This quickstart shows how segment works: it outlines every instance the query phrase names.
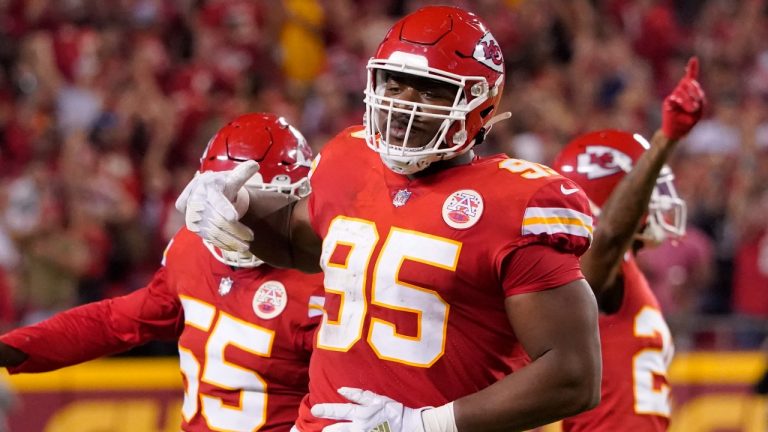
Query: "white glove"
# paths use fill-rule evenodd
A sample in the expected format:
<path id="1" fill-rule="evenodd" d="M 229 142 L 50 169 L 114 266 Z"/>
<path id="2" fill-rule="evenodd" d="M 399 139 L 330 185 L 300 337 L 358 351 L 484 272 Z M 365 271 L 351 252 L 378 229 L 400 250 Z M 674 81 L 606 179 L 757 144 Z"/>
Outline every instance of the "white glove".
<path id="1" fill-rule="evenodd" d="M 249 195 L 243 186 L 259 169 L 258 163 L 254 161 L 245 161 L 230 171 L 208 172 L 196 175 L 185 188 L 175 203 L 176 209 L 185 214 L 186 227 L 191 231 L 196 233 L 216 247 L 227 251 L 244 252 L 249 250 L 249 244 L 253 239 L 253 232 L 238 220 L 247 212 L 249 201 Z"/>
<path id="2" fill-rule="evenodd" d="M 323 403 L 314 405 L 311 410 L 312 414 L 316 417 L 337 420 L 343 420 L 348 422 L 337 423 L 324 428 L 323 432 L 425 432 L 422 420 L 422 411 L 432 408 L 426 407 L 415 409 L 406 407 L 402 404 L 390 398 L 365 390 L 355 388 L 343 387 L 338 389 L 338 393 L 353 403 Z"/>

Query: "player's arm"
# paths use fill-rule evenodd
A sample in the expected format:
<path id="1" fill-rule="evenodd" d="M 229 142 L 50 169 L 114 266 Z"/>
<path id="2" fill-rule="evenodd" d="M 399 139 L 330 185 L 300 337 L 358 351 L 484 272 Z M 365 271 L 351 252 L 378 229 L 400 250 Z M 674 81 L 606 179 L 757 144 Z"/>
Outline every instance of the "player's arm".
<path id="1" fill-rule="evenodd" d="M 582 272 L 594 291 L 599 300 L 611 296 L 613 290 L 621 288 L 622 284 L 617 282 L 617 277 L 624 253 L 629 249 L 643 217 L 648 212 L 648 204 L 659 174 L 665 162 L 673 150 L 677 141 L 669 139 L 660 129 L 654 134 L 648 150 L 638 159 L 636 164 L 615 188 L 601 210 L 597 227 L 594 232 L 592 246 L 581 258 Z"/>
<path id="2" fill-rule="evenodd" d="M 176 202 L 176 208 L 185 214 L 185 221 L 187 228 L 220 249 L 243 252 L 249 250 L 256 256 L 275 267 L 294 268 L 310 273 L 320 272 L 319 261 L 322 243 L 311 227 L 308 206 L 309 196 L 296 201 L 294 196 L 244 187 L 247 180 L 258 172 L 259 166 L 255 161 L 246 161 L 230 171 L 206 172 L 197 176 L 189 183 Z"/>
<path id="3" fill-rule="evenodd" d="M 308 208 L 309 197 L 305 197 L 297 201 L 286 199 L 286 195 L 254 190 L 249 190 L 250 198 L 250 205 L 241 221 L 253 231 L 255 240 L 250 243 L 250 251 L 256 256 L 273 266 L 287 268 L 295 268 L 308 273 L 315 273 L 321 270 L 319 264 L 322 241 L 311 227 Z"/>
<path id="4" fill-rule="evenodd" d="M 165 268 L 161 268 L 155 275 L 149 285 L 125 296 L 84 305 L 58 314 L 38 324 L 17 329 L 0 336 L 0 366 L 9 368 L 11 373 L 49 371 L 124 351 L 152 340 L 176 338 L 183 324 L 182 311 L 176 296 L 168 290 L 165 280 Z"/>
<path id="5" fill-rule="evenodd" d="M 533 360 L 530 364 L 481 391 L 458 400 L 454 403 L 455 421 L 459 431 L 515 431 L 528 429 L 573 415 L 596 406 L 599 401 L 601 370 L 600 345 L 597 328 L 597 309 L 594 297 L 588 284 L 583 280 L 578 280 L 554 289 L 508 297 L 506 306 L 510 320 L 520 341 Z"/>
<path id="6" fill-rule="evenodd" d="M 522 241 L 530 242 L 523 246 L 512 245 L 509 251 L 497 256 L 498 275 L 506 297 L 505 306 L 509 321 L 517 339 L 531 359 L 529 364 L 482 390 L 454 401 L 452 408 L 457 431 L 516 431 L 530 429 L 592 408 L 600 401 L 601 361 L 597 303 L 590 286 L 583 278 L 579 258 L 588 248 L 593 230 L 588 201 L 583 192 L 564 194 L 560 191 L 561 179 L 555 178 L 545 182 L 529 200 L 523 214 Z M 442 415 L 439 410 L 451 411 L 439 406 L 435 411 L 425 411 L 422 416 L 427 419 L 434 414 Z"/>
<path id="7" fill-rule="evenodd" d="M 595 231 L 592 246 L 582 257 L 581 264 L 583 273 L 599 299 L 610 297 L 615 289 L 620 289 L 623 284 L 617 283 L 617 275 L 624 253 L 629 249 L 643 216 L 647 211 L 650 198 L 659 173 L 680 138 L 687 134 L 701 116 L 705 99 L 704 93 L 697 81 L 698 71 L 698 59 L 692 58 L 688 64 L 685 75 L 663 103 L 663 117 L 662 128 L 655 133 L 651 140 L 650 147 L 638 160 L 636 164 L 617 186 L 603 207 L 599 216 L 600 223 Z"/>

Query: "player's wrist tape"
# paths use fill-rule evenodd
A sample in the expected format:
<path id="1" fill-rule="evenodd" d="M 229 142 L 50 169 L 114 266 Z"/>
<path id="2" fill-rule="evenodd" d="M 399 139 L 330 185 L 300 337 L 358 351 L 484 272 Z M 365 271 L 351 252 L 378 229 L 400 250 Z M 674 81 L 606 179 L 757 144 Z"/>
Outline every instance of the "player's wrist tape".
<path id="1" fill-rule="evenodd" d="M 454 416 L 453 402 L 452 402 L 436 408 L 427 409 L 421 412 L 422 421 L 425 432 L 458 432 Z"/>

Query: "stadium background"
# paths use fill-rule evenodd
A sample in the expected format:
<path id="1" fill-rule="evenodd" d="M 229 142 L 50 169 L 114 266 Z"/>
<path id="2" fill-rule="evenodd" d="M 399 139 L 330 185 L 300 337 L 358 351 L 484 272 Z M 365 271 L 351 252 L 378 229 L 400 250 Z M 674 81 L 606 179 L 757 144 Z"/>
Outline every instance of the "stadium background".
<path id="1" fill-rule="evenodd" d="M 247 111 L 271 111 L 284 116 L 303 131 L 315 150 L 343 127 L 362 121 L 365 62 L 395 18 L 428 2 L 407 0 L 0 0 L 0 330 L 31 323 L 78 304 L 127 293 L 143 285 L 157 267 L 164 245 L 182 223 L 171 204 L 197 167 L 199 154 L 212 133 L 228 119 Z M 491 139 L 478 149 L 485 154 L 501 152 L 546 164 L 571 137 L 595 128 L 614 127 L 649 135 L 659 126 L 661 98 L 673 87 L 690 55 L 699 55 L 709 106 L 702 121 L 686 139 L 672 161 L 678 190 L 688 203 L 689 233 L 682 241 L 642 253 L 640 261 L 671 325 L 678 353 L 671 372 L 675 402 L 673 432 L 768 431 L 767 401 L 750 390 L 765 368 L 763 343 L 768 315 L 768 72 L 768 6 L 766 0 L 478 0 L 441 2 L 461 5 L 484 18 L 502 47 L 508 70 L 503 108 L 512 112 L 512 119 L 495 126 Z M 178 423 L 181 383 L 171 344 L 150 344 L 125 355 L 52 374 L 4 378 L 11 390 L 0 393 L 0 404 L 7 407 L 11 431 L 171 431 Z"/>

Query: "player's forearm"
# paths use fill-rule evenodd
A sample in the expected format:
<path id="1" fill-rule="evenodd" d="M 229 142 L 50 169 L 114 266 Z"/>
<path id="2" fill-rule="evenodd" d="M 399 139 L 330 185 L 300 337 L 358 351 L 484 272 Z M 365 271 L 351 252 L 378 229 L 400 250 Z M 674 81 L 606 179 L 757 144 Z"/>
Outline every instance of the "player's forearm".
<path id="1" fill-rule="evenodd" d="M 593 358 L 586 359 L 583 355 L 562 355 L 554 351 L 549 351 L 527 366 L 481 391 L 454 401 L 454 413 L 458 432 L 475 431 L 502 431 L 506 432 L 527 430 L 571 416 L 592 408 L 599 402 L 600 388 L 600 360 Z"/>
<path id="2" fill-rule="evenodd" d="M 515 431 L 528 429 L 576 414 L 595 406 L 599 401 L 602 364 L 598 328 L 598 310 L 591 288 L 581 278 L 561 286 L 538 292 L 509 296 L 505 302 L 507 313 L 518 340 L 532 359 L 531 363 L 479 392 L 458 399 L 453 406 L 458 432 L 481 431 Z"/>
<path id="3" fill-rule="evenodd" d="M 289 268 L 294 268 L 310 273 L 319 272 L 319 254 L 321 241 L 310 227 L 306 214 L 306 201 L 297 201 L 288 195 L 249 189 L 250 203 L 247 212 L 240 221 L 253 230 L 254 238 L 250 245 L 250 251 L 260 259 L 276 267 Z"/>
<path id="4" fill-rule="evenodd" d="M 177 337 L 181 310 L 180 305 L 172 292 L 168 291 L 164 280 L 164 268 L 157 272 L 148 286 L 125 296 L 84 305 L 58 314 L 49 319 L 35 325 L 19 328 L 0 336 L 0 341 L 25 354 L 26 358 L 9 369 L 12 373 L 25 372 L 40 372 L 53 370 L 124 351 L 152 340 L 161 339 L 166 340 Z"/>
<path id="5" fill-rule="evenodd" d="M 660 130 L 653 135 L 650 147 L 638 160 L 635 166 L 618 184 L 601 210 L 599 221 L 590 250 L 581 257 L 582 270 L 588 282 L 599 296 L 604 287 L 610 285 L 610 280 L 627 249 L 631 246 L 635 234 L 643 217 L 648 212 L 648 204 L 659 174 L 674 146 L 675 142 L 668 139 Z"/>
<path id="6" fill-rule="evenodd" d="M 25 354 L 24 361 L 8 365 L 11 373 L 30 372 L 43 372 L 77 364 L 100 357 L 127 350 L 136 344 L 113 335 L 105 329 L 109 324 L 108 319 L 95 311 L 100 302 L 73 309 L 55 316 L 38 324 L 14 330 L 0 337 L 1 342 Z"/>

